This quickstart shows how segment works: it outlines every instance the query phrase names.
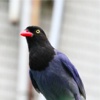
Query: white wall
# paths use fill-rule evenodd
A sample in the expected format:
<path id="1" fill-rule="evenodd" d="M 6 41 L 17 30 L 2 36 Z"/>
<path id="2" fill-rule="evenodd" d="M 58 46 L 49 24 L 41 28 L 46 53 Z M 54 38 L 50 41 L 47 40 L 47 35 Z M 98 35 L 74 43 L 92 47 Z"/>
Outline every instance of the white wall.
<path id="1" fill-rule="evenodd" d="M 17 70 L 17 65 L 18 49 L 17 51 L 18 47 L 18 26 L 13 26 L 9 23 L 8 18 L 8 0 L 0 0 L 0 100 L 15 100 L 16 88 L 17 76 L 16 78 L 17 72 L 16 74 Z"/>
<path id="2" fill-rule="evenodd" d="M 61 51 L 65 52 L 72 62 L 75 65 L 79 72 L 81 76 L 84 83 L 87 95 L 87 100 L 100 100 L 100 27 L 100 1 L 98 0 L 91 0 L 93 1 L 85 0 L 66 0 L 65 4 L 64 17 L 62 24 L 61 34 L 60 47 L 59 47 Z"/>

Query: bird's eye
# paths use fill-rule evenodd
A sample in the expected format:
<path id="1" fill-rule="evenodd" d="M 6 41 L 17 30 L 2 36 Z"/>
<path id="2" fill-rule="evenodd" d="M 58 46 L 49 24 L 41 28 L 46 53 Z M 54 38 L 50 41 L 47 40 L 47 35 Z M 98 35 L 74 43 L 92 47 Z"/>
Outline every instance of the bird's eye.
<path id="1" fill-rule="evenodd" d="M 40 32 L 39 28 L 38 30 L 37 28 L 36 33 L 39 34 Z"/>

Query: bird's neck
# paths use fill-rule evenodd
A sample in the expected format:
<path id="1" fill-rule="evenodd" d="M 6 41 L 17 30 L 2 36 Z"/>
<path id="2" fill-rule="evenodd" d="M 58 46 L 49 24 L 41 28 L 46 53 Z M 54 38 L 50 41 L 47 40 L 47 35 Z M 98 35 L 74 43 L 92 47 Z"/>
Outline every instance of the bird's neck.
<path id="1" fill-rule="evenodd" d="M 52 60 L 55 54 L 54 49 L 49 42 L 45 42 L 44 44 L 40 45 L 38 43 L 33 46 L 29 51 L 30 52 L 29 57 L 29 64 L 31 69 L 35 70 L 39 70 L 40 71 L 46 68 L 51 60 Z"/>

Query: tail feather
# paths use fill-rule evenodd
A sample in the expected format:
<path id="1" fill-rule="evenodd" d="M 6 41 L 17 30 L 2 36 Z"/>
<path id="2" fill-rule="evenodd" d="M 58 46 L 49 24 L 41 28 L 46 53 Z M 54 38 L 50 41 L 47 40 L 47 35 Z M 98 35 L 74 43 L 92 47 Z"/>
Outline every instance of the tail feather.
<path id="1" fill-rule="evenodd" d="M 76 100 L 87 100 L 82 96 L 78 95 L 74 95 L 75 99 Z"/>

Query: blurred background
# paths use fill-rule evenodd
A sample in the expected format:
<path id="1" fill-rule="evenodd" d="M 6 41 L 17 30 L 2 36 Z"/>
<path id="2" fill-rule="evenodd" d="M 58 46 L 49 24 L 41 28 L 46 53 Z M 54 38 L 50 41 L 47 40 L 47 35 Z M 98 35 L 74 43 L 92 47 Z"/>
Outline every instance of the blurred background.
<path id="1" fill-rule="evenodd" d="M 0 100 L 45 100 L 42 95 L 40 95 L 35 91 L 31 85 L 31 83 L 28 74 L 28 55 L 27 44 L 25 38 L 21 37 L 20 37 L 19 33 L 29 25 L 37 25 L 43 28 L 47 35 L 53 46 L 66 54 L 74 65 L 75 65 L 83 81 L 86 91 L 87 96 L 87 100 L 100 100 L 100 0 L 0 0 Z"/>

